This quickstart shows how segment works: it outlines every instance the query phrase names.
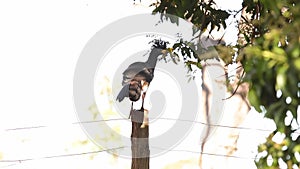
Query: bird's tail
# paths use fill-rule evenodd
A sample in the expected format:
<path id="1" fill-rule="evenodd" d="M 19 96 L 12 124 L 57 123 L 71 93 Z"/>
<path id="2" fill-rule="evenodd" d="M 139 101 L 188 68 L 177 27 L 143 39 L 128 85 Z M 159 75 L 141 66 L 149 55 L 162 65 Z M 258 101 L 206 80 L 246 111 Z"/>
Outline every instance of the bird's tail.
<path id="1" fill-rule="evenodd" d="M 120 102 L 123 101 L 125 97 L 129 97 L 130 100 L 134 102 L 140 99 L 142 88 L 141 83 L 140 81 L 136 81 L 134 80 L 129 83 L 131 84 L 128 84 L 124 85 L 120 92 L 119 93 L 116 99 L 116 100 Z"/>
<path id="2" fill-rule="evenodd" d="M 119 93 L 116 99 L 116 100 L 120 102 L 124 100 L 125 97 L 129 97 L 129 84 L 126 85 L 125 84 Z"/>

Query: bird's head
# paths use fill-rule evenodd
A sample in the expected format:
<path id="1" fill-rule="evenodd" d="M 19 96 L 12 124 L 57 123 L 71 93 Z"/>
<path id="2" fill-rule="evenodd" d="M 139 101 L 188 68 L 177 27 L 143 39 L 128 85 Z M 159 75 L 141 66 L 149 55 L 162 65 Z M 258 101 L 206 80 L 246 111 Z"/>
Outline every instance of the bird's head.
<path id="1" fill-rule="evenodd" d="M 159 39 L 155 39 L 150 42 L 148 43 L 152 43 L 152 49 L 159 49 L 163 50 L 167 49 L 167 44 L 170 44 L 168 43 L 170 42 Z"/>
<path id="2" fill-rule="evenodd" d="M 168 41 L 164 41 L 160 39 L 155 39 L 149 43 L 153 43 L 152 47 L 154 48 L 161 49 L 163 50 L 167 48 L 167 44 L 169 44 L 169 42 Z"/>
<path id="3" fill-rule="evenodd" d="M 167 48 L 167 45 L 170 44 L 168 41 L 166 41 L 159 39 L 155 39 L 150 42 L 148 43 L 152 43 L 152 51 L 156 51 L 158 54 L 162 54 L 165 55 L 172 50 L 170 49 L 172 48 Z"/>
<path id="4" fill-rule="evenodd" d="M 152 43 L 152 47 L 148 60 L 146 62 L 153 67 L 155 67 L 157 60 L 165 59 L 167 55 L 172 53 L 173 49 L 171 48 L 167 48 L 167 46 L 169 43 L 168 41 L 164 41 L 160 39 L 155 39 L 150 42 L 149 43 L 149 44 Z M 161 58 L 158 57 L 161 56 Z"/>

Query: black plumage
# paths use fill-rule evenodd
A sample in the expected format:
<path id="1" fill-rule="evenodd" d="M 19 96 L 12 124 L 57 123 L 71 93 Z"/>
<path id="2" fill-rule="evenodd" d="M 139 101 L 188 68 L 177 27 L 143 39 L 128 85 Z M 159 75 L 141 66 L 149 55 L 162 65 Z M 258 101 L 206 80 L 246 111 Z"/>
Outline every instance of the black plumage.
<path id="1" fill-rule="evenodd" d="M 164 52 L 166 48 L 167 42 L 160 40 L 155 40 L 148 58 L 146 62 L 136 62 L 129 65 L 127 69 L 123 72 L 123 79 L 122 83 L 123 87 L 119 93 L 116 99 L 120 102 L 126 97 L 129 97 L 130 100 L 134 102 L 140 99 L 141 94 L 144 102 L 144 96 L 145 98 L 146 91 L 150 84 L 154 76 L 154 72 L 156 65 L 158 57 L 159 56 Z M 143 102 L 142 104 L 142 109 L 143 107 Z"/>

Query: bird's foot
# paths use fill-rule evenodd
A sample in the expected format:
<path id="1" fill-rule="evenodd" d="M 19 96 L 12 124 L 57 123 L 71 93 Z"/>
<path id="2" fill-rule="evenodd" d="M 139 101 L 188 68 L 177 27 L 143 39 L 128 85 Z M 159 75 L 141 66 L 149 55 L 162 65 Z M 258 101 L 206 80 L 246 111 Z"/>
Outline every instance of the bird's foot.
<path id="1" fill-rule="evenodd" d="M 144 117 L 142 125 L 141 124 L 140 128 L 144 128 L 149 125 L 149 119 L 148 115 L 149 111 L 146 109 L 144 109 Z"/>
<path id="2" fill-rule="evenodd" d="M 143 80 L 141 81 L 142 87 L 142 91 L 145 93 L 148 89 L 149 86 L 149 82 Z"/>

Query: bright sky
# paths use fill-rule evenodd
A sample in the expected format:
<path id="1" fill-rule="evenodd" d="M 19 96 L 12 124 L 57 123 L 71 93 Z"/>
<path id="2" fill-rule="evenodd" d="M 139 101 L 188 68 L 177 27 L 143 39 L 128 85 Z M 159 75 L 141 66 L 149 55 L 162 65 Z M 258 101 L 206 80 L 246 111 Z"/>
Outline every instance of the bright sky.
<path id="1" fill-rule="evenodd" d="M 71 168 L 96 168 L 100 164 L 105 168 L 121 168 L 130 166 L 130 160 L 122 159 L 116 164 L 112 157 L 105 153 L 101 153 L 92 160 L 78 156 L 67 158 L 45 159 L 38 159 L 42 157 L 63 154 L 67 152 L 76 153 L 93 149 L 93 145 L 87 145 L 83 148 L 74 145 L 76 140 L 85 140 L 86 136 L 79 126 L 71 124 L 77 121 L 73 101 L 73 76 L 77 60 L 84 46 L 95 33 L 108 24 L 120 18 L 134 14 L 151 12 L 151 9 L 141 5 L 133 6 L 133 1 L 65 0 L 66 1 L 54 0 L 50 1 L 30 0 L 24 1 L 20 0 L 0 1 L 0 60 L 0 73 L 1 77 L 0 98 L 0 161 L 2 156 L 4 160 L 34 158 L 35 160 L 19 163 L 0 163 L 0 168 L 6 166 L 10 169 L 56 168 L 60 167 Z M 6 131 L 8 129 L 32 126 L 49 126 L 45 128 L 28 130 Z M 153 159 L 153 165 L 165 163 L 168 156 Z M 192 140 L 188 140 L 185 144 L 189 144 Z M 144 0 L 145 4 L 149 4 L 149 1 Z M 179 160 L 181 156 L 172 160 Z M 225 1 L 227 5 L 232 3 Z M 198 154 L 193 155 L 197 158 Z"/>

